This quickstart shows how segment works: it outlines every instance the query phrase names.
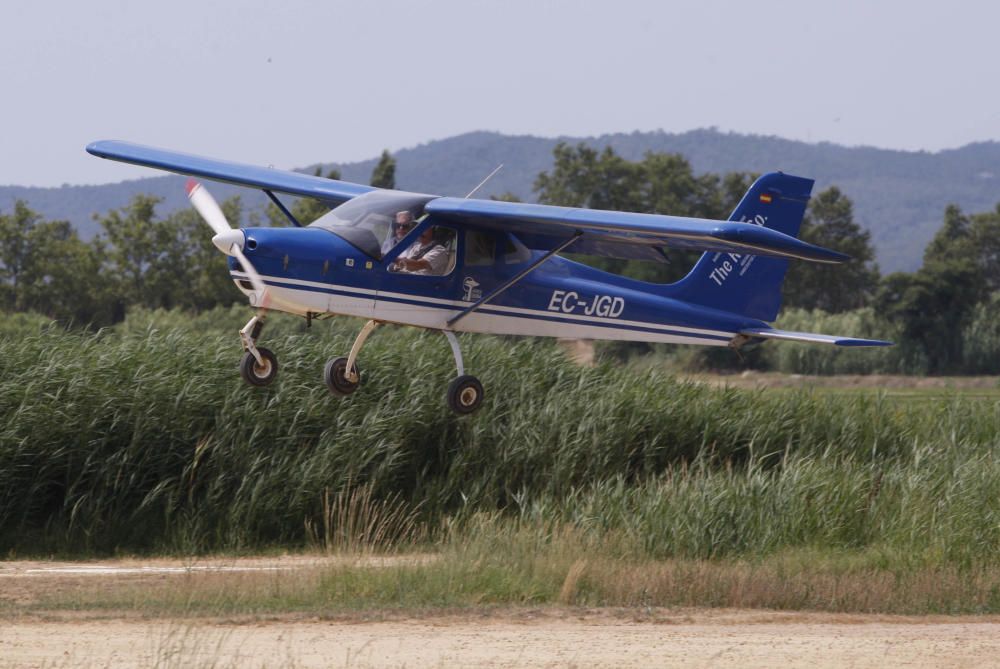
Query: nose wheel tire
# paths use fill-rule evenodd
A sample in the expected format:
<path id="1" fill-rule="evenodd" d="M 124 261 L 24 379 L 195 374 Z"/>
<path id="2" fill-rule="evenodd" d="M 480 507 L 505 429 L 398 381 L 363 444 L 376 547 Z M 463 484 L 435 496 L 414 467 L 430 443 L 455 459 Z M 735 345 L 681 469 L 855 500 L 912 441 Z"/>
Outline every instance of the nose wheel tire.
<path id="1" fill-rule="evenodd" d="M 476 377 L 469 375 L 462 375 L 453 380 L 449 385 L 447 396 L 448 404 L 453 411 L 461 415 L 469 414 L 477 410 L 483 401 L 484 393 L 483 386 Z"/>
<path id="2" fill-rule="evenodd" d="M 351 394 L 360 386 L 360 372 L 356 362 L 353 369 L 356 380 L 349 380 L 346 375 L 348 358 L 344 357 L 340 357 L 327 362 L 324 369 L 324 380 L 329 391 L 336 396 L 346 396 Z"/>
<path id="3" fill-rule="evenodd" d="M 278 362 L 274 353 L 268 349 L 261 347 L 256 348 L 261 357 L 262 363 L 258 362 L 256 358 L 248 351 L 243 354 L 240 365 L 240 374 L 249 385 L 260 387 L 269 385 L 277 375 L 278 369 Z"/>

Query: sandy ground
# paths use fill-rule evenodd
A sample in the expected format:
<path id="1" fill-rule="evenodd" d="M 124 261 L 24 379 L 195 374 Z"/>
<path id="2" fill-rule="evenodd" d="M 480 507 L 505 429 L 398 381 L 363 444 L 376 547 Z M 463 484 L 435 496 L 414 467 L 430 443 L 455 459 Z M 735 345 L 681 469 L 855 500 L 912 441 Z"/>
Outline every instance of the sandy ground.
<path id="1" fill-rule="evenodd" d="M 367 615 L 323 620 L 281 615 L 241 622 L 215 619 L 166 620 L 123 617 L 97 618 L 85 612 L 10 613 L 0 620 L 0 668 L 26 667 L 532 667 L 1000 667 L 1000 618 L 870 616 L 812 613 L 717 610 L 589 610 L 554 608 L 539 610 L 516 609 L 457 614 Z M 320 556 L 186 561 L 0 562 L 0 597 L 11 603 L 41 589 L 64 588 L 83 581 L 104 583 L 114 579 L 169 579 L 192 570 L 243 571 L 311 569 L 336 560 Z M 387 563 L 384 557 L 368 562 L 373 568 Z"/>
<path id="2" fill-rule="evenodd" d="M 549 613 L 532 618 L 491 617 L 483 619 L 442 618 L 386 622 L 314 621 L 253 623 L 245 625 L 117 620 L 96 622 L 7 622 L 0 629 L 0 667 L 68 666 L 119 667 L 185 666 L 408 667 L 972 667 L 1000 666 L 1000 623 L 965 620 L 945 622 L 867 620 L 862 617 L 843 622 L 823 615 L 763 618 L 752 612 L 733 612 L 721 618 L 710 612 L 689 612 L 672 619 L 668 615 L 657 622 L 635 622 L 594 614 L 574 618 Z"/>

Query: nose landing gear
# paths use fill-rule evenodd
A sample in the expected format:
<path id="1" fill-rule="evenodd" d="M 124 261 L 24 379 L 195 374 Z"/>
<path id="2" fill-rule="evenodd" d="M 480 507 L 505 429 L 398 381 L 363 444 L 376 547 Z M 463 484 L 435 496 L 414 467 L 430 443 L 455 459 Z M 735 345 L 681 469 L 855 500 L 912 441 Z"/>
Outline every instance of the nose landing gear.
<path id="1" fill-rule="evenodd" d="M 240 363 L 240 372 L 243 379 L 250 385 L 260 387 L 269 385 L 277 375 L 278 369 L 278 363 L 276 355 L 267 348 L 256 346 L 256 342 L 262 330 L 264 323 L 264 315 L 253 317 L 239 333 L 244 350 L 243 356 Z"/>
<path id="2" fill-rule="evenodd" d="M 260 347 L 256 349 L 259 360 L 250 352 L 244 353 L 240 363 L 240 374 L 249 385 L 260 387 L 269 385 L 277 375 L 278 363 L 275 354 L 267 348 Z"/>

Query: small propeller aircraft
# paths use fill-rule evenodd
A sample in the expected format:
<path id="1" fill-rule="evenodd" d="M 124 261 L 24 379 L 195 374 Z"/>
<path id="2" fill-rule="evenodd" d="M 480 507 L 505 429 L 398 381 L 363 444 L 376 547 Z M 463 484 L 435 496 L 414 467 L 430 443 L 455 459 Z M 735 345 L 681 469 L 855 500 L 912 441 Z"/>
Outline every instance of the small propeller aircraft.
<path id="1" fill-rule="evenodd" d="M 188 182 L 189 199 L 214 232 L 213 243 L 228 257 L 229 274 L 257 312 L 239 333 L 244 351 L 240 373 L 249 385 L 264 386 L 273 381 L 279 368 L 275 353 L 257 344 L 269 309 L 311 318 L 331 314 L 367 318 L 348 355 L 327 361 L 323 375 L 329 391 L 338 397 L 352 394 L 362 382 L 357 360 L 365 340 L 380 323 L 391 323 L 440 330 L 449 341 L 458 371 L 447 392 L 448 406 L 461 415 L 480 407 L 485 392 L 478 378 L 466 374 L 456 332 L 695 344 L 739 348 L 753 340 L 772 339 L 849 346 L 884 346 L 891 342 L 777 330 L 768 325 L 777 318 L 788 258 L 834 264 L 849 257 L 796 239 L 814 181 L 777 172 L 759 177 L 726 221 L 449 197 L 382 189 L 293 172 L 234 163 L 118 141 L 94 141 L 86 150 L 95 156 L 263 190 L 295 227 L 232 228 L 208 191 L 193 179 Z M 562 252 L 665 262 L 664 247 L 705 252 L 684 279 L 668 285 L 646 283 L 602 271 L 557 255 Z M 303 226 L 274 193 L 317 199 L 334 209 Z"/>

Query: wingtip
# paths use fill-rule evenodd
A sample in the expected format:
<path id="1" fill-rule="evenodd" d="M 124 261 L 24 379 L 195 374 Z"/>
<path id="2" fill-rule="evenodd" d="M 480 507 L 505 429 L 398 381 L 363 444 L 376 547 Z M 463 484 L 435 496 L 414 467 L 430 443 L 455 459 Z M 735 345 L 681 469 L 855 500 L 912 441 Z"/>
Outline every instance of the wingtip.
<path id="1" fill-rule="evenodd" d="M 835 250 L 804 242 L 799 241 L 807 247 L 808 253 L 806 259 L 818 262 L 832 264 L 841 264 L 852 260 L 852 256 L 843 253 Z"/>
<path id="2" fill-rule="evenodd" d="M 883 340 L 862 339 L 854 338 L 843 338 L 835 342 L 837 346 L 848 347 L 880 347 L 893 346 L 894 342 Z"/>
<path id="3" fill-rule="evenodd" d="M 851 256 L 837 251 L 826 249 L 834 258 L 833 263 L 840 264 L 851 261 L 854 258 Z"/>
<path id="4" fill-rule="evenodd" d="M 797 238 L 779 231 L 742 222 L 727 221 L 718 223 L 710 234 L 717 239 L 755 247 L 757 251 L 765 255 L 781 256 L 814 262 L 833 264 L 844 263 L 852 258 L 848 255 Z"/>
<path id="5" fill-rule="evenodd" d="M 91 142 L 85 147 L 87 152 L 95 156 L 100 157 L 104 157 L 104 152 L 101 147 L 104 142 L 103 140 L 100 140 Z"/>

